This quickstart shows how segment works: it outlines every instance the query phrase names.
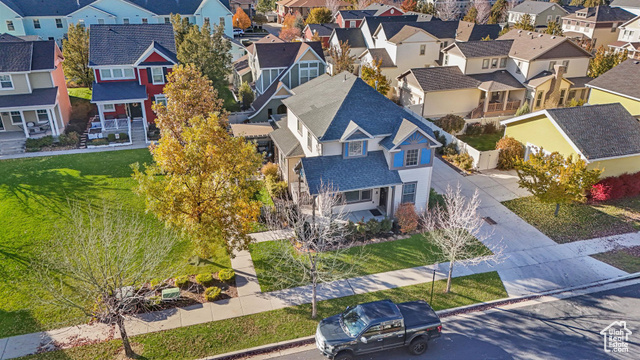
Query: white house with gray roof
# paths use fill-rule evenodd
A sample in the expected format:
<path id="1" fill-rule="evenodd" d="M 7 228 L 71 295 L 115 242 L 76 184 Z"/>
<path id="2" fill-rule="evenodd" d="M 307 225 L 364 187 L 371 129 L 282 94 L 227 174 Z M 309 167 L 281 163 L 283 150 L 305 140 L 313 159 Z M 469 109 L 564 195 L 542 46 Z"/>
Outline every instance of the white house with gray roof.
<path id="1" fill-rule="evenodd" d="M 418 211 L 426 209 L 430 188 L 434 149 L 440 146 L 430 128 L 407 111 L 399 107 L 354 75 L 345 72 L 332 77 L 324 75 L 292 90 L 293 95 L 282 102 L 287 108 L 287 115 L 279 124 L 280 128 L 269 134 L 275 145 L 275 160 L 294 197 L 308 195 L 312 197 L 318 195 L 324 185 L 329 186 L 344 194 L 344 210 L 355 214 L 355 221 L 373 216 L 392 216 L 400 203 L 414 203 Z"/>
<path id="2" fill-rule="evenodd" d="M 521 20 L 524 15 L 527 14 L 531 17 L 531 24 L 536 28 L 546 28 L 549 22 L 553 22 L 560 23 L 562 17 L 569 14 L 569 12 L 563 8 L 560 4 L 552 2 L 536 1 L 525 1 L 508 10 L 508 24 L 512 26 Z"/>

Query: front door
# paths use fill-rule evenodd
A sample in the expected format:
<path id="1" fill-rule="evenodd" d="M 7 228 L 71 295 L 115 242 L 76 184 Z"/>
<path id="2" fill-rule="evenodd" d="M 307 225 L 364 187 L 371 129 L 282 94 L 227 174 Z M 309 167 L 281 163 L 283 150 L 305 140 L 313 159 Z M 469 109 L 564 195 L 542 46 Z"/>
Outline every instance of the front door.
<path id="1" fill-rule="evenodd" d="M 136 118 L 142 118 L 142 104 L 140 103 L 131 103 L 127 104 L 129 116 L 131 119 Z"/>
<path id="2" fill-rule="evenodd" d="M 380 188 L 380 193 L 379 206 L 385 210 L 386 213 L 387 209 L 387 204 L 388 188 L 386 187 L 382 187 L 384 188 Z"/>

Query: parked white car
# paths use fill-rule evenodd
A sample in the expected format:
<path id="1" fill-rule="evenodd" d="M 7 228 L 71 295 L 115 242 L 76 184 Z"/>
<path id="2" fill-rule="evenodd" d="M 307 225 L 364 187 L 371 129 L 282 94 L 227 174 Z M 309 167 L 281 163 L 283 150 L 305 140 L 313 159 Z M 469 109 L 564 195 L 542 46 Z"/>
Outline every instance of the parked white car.
<path id="1" fill-rule="evenodd" d="M 244 31 L 242 29 L 238 28 L 233 28 L 233 33 L 234 37 L 244 35 Z"/>

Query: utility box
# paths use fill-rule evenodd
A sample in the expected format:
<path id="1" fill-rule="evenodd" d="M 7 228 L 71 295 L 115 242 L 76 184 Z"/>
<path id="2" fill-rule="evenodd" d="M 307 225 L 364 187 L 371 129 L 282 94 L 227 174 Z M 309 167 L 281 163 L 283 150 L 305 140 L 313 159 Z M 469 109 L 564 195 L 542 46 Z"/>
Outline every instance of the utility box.
<path id="1" fill-rule="evenodd" d="M 180 294 L 180 289 L 176 287 L 176 288 L 163 289 L 161 295 L 162 301 L 167 301 L 176 300 L 179 298 Z"/>

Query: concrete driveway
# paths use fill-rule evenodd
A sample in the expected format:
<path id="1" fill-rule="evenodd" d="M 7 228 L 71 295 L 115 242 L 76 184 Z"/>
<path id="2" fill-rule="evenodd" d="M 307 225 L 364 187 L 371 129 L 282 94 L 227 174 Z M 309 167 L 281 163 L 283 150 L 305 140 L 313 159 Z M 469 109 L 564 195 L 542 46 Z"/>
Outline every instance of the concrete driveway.
<path id="1" fill-rule="evenodd" d="M 495 169 L 483 171 L 480 173 L 467 176 L 466 179 L 473 183 L 479 188 L 496 199 L 496 200 L 501 202 L 532 195 L 527 190 L 523 189 L 518 186 L 518 177 L 515 170 L 504 171 Z"/>

